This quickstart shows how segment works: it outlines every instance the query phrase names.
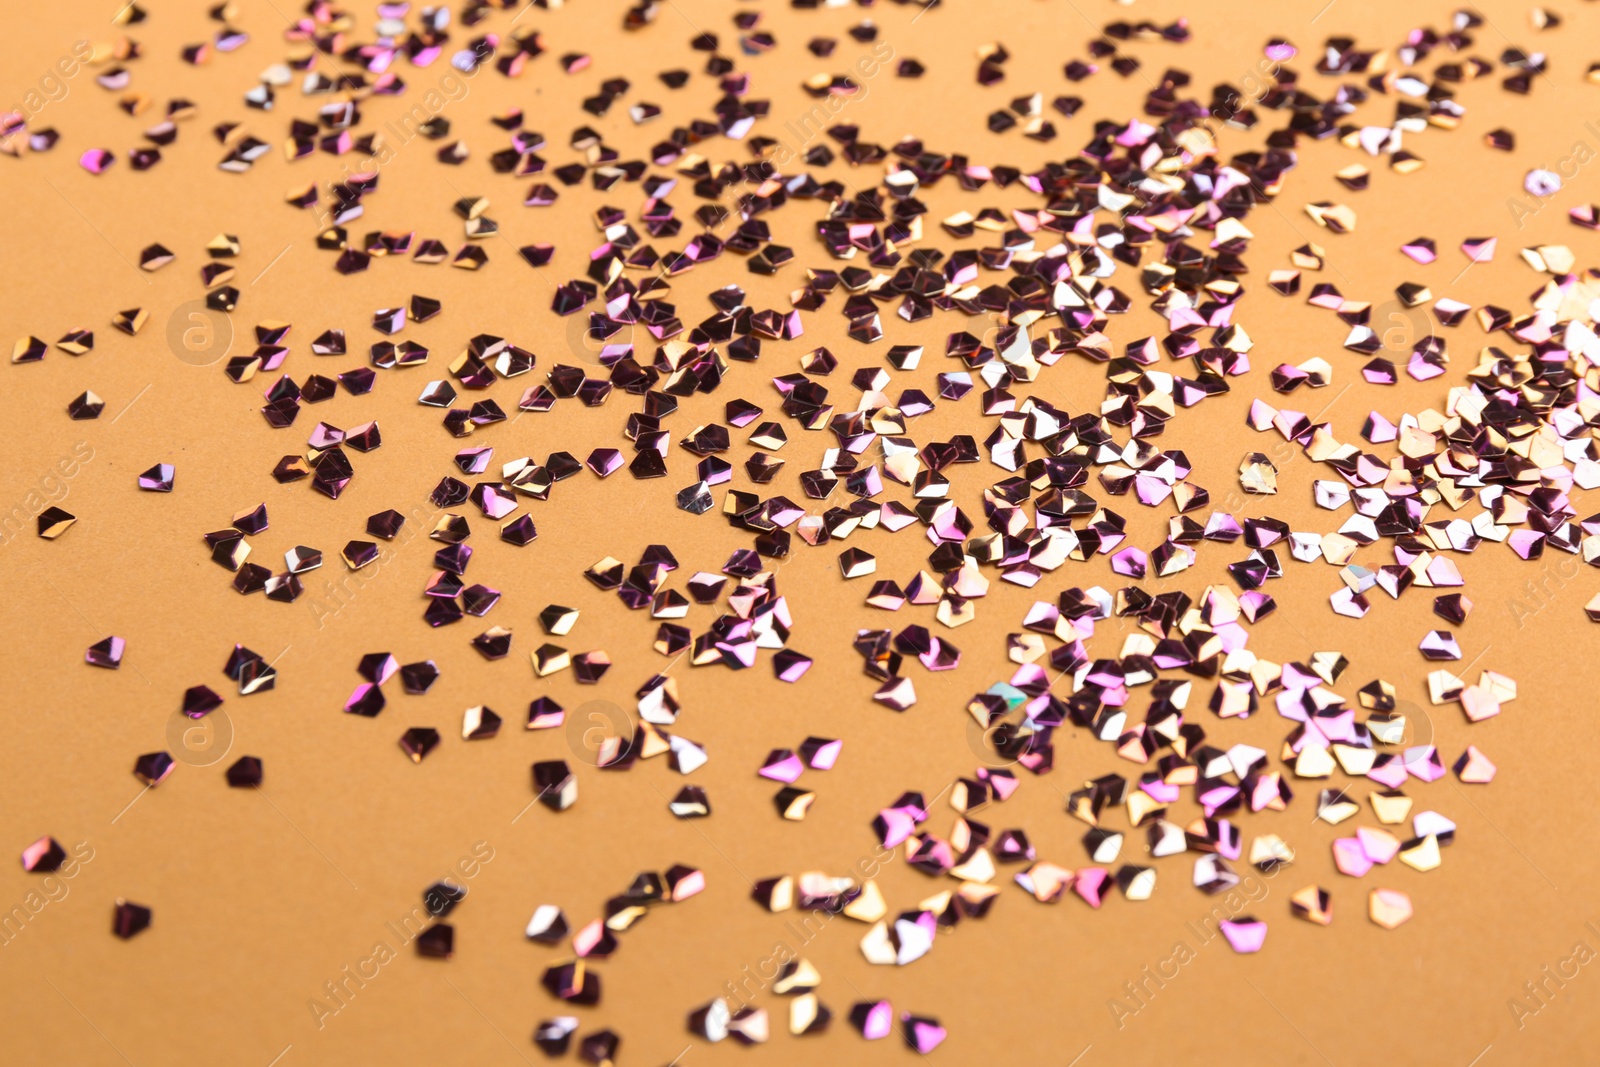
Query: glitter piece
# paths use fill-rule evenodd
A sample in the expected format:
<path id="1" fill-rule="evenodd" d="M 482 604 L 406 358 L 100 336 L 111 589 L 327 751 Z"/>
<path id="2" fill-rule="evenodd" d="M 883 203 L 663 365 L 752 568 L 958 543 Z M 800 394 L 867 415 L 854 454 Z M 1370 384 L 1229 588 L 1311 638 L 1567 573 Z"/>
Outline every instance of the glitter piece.
<path id="1" fill-rule="evenodd" d="M 707 795 L 701 787 L 687 784 L 681 788 L 669 803 L 669 810 L 677 818 L 692 818 L 707 817 L 712 813 Z"/>
<path id="2" fill-rule="evenodd" d="M 104 401 L 97 395 L 91 391 L 86 390 L 68 404 L 67 411 L 70 418 L 76 421 L 84 421 L 97 419 L 104 410 Z"/>
<path id="3" fill-rule="evenodd" d="M 547 904 L 536 908 L 525 929 L 525 935 L 528 939 L 546 944 L 558 944 L 569 934 L 570 928 L 567 919 L 559 907 Z"/>
<path id="4" fill-rule="evenodd" d="M 532 768 L 534 789 L 538 800 L 553 811 L 563 811 L 575 804 L 578 796 L 577 782 L 565 760 L 551 760 L 534 763 Z"/>
<path id="5" fill-rule="evenodd" d="M 1247 494 L 1275 494 L 1277 490 L 1277 468 L 1263 453 L 1248 453 L 1241 462 L 1239 469 L 1240 486 Z"/>
<path id="6" fill-rule="evenodd" d="M 1398 890 L 1378 888 L 1370 891 L 1368 912 L 1370 919 L 1376 924 L 1386 929 L 1394 929 L 1408 921 L 1413 916 L 1413 906 L 1408 894 Z"/>
<path id="7" fill-rule="evenodd" d="M 1222 933 L 1236 953 L 1245 954 L 1259 952 L 1263 946 L 1267 932 L 1267 924 L 1252 917 L 1242 916 L 1238 918 L 1223 920 L 1219 925 Z"/>
<path id="8" fill-rule="evenodd" d="M 132 773 L 141 781 L 151 787 L 158 785 L 168 777 L 176 767 L 176 762 L 168 752 L 160 751 L 138 756 Z"/>
<path id="9" fill-rule="evenodd" d="M 182 714 L 194 719 L 202 718 L 222 705 L 223 699 L 208 686 L 198 685 L 188 688 L 184 694 L 181 706 Z"/>
<path id="10" fill-rule="evenodd" d="M 399 742 L 400 746 L 413 763 L 420 763 L 440 742 L 439 732 L 433 728 L 414 727 L 407 730 L 401 737 Z"/>
<path id="11" fill-rule="evenodd" d="M 568 650 L 557 645 L 546 643 L 531 652 L 530 657 L 536 675 L 542 678 L 566 669 L 571 666 L 572 660 Z"/>
<path id="12" fill-rule="evenodd" d="M 65 863 L 67 856 L 61 845 L 52 837 L 46 836 L 38 839 L 24 849 L 21 857 L 22 865 L 25 871 L 44 874 L 55 872 Z"/>
<path id="13" fill-rule="evenodd" d="M 400 675 L 405 691 L 410 694 L 425 694 L 432 686 L 439 676 L 439 670 L 432 660 L 426 660 L 405 665 L 400 668 Z"/>
<path id="14" fill-rule="evenodd" d="M 350 570 L 358 570 L 375 562 L 380 558 L 380 549 L 374 542 L 356 539 L 347 542 L 341 549 L 340 556 Z"/>
<path id="15" fill-rule="evenodd" d="M 229 766 L 225 774 L 226 781 L 231 788 L 250 788 L 259 787 L 263 780 L 263 765 L 259 758 L 251 756 L 243 756 Z"/>
<path id="16" fill-rule="evenodd" d="M 1294 892 L 1291 897 L 1291 911 L 1296 916 L 1316 924 L 1326 926 L 1332 923 L 1331 896 L 1327 890 L 1315 885 L 1310 885 Z"/>
<path id="17" fill-rule="evenodd" d="M 66 332 L 56 343 L 57 348 L 73 356 L 81 356 L 93 351 L 96 342 L 93 331 L 81 328 L 75 328 Z"/>
<path id="18" fill-rule="evenodd" d="M 1492 781 L 1497 771 L 1496 766 L 1474 745 L 1468 745 L 1466 750 L 1456 761 L 1453 768 L 1457 776 L 1463 783 L 1474 784 L 1486 784 Z"/>
<path id="19" fill-rule="evenodd" d="M 136 335 L 148 320 L 148 311 L 142 308 L 134 308 L 121 311 L 114 315 L 112 321 L 113 326 L 122 332 L 131 336 Z"/>
<path id="20" fill-rule="evenodd" d="M 852 1026 L 856 1028 L 866 1040 L 875 1040 L 886 1037 L 892 1032 L 894 1016 L 891 1004 L 887 1000 L 858 1002 L 852 1006 L 849 1017 Z"/>
<path id="21" fill-rule="evenodd" d="M 142 490 L 156 492 L 172 492 L 174 487 L 175 469 L 171 464 L 156 464 L 138 476 L 137 485 Z"/>
<path id="22" fill-rule="evenodd" d="M 947 1032 L 936 1019 L 902 1013 L 901 1018 L 901 1026 L 906 1046 L 914 1051 L 927 1056 L 940 1046 L 947 1037 Z"/>
<path id="23" fill-rule="evenodd" d="M 473 648 L 486 659 L 492 661 L 504 658 L 510 651 L 513 635 L 511 630 L 498 626 L 494 626 L 473 638 L 471 642 Z M 541 671 L 540 677 L 549 672 Z"/>
<path id="24" fill-rule="evenodd" d="M 775 676 L 781 681 L 793 683 L 798 681 L 813 666 L 813 659 L 808 656 L 791 649 L 784 648 L 777 651 L 773 658 L 773 668 Z"/>
<path id="25" fill-rule="evenodd" d="M 443 922 L 433 924 L 418 934 L 415 940 L 418 955 L 426 958 L 447 959 L 453 955 L 454 945 L 454 931 L 451 925 Z"/>
<path id="26" fill-rule="evenodd" d="M 785 786 L 774 795 L 774 804 L 780 816 L 787 821 L 800 821 L 804 820 L 816 798 L 815 792 L 792 786 Z"/>
<path id="27" fill-rule="evenodd" d="M 58 538 L 77 521 L 75 516 L 56 506 L 50 506 L 39 512 L 36 522 L 38 536 L 44 539 L 53 540 Z"/>
<path id="28" fill-rule="evenodd" d="M 86 651 L 85 660 L 88 665 L 111 669 L 119 669 L 125 650 L 125 642 L 123 638 L 115 636 L 109 636 L 90 646 Z"/>
<path id="29" fill-rule="evenodd" d="M 114 905 L 113 924 L 112 929 L 115 936 L 125 940 L 133 937 L 150 926 L 152 919 L 151 909 L 128 901 L 122 898 L 117 898 Z"/>
<path id="30" fill-rule="evenodd" d="M 501 725 L 501 717 L 486 706 L 479 705 L 467 709 L 463 714 L 462 734 L 463 740 L 475 740 L 491 738 L 497 735 Z"/>

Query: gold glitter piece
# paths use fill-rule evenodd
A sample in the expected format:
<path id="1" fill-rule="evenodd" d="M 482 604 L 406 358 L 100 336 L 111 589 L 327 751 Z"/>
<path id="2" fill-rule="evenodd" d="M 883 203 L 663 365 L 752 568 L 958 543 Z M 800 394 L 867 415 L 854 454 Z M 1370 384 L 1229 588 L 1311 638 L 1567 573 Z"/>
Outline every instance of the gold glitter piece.
<path id="1" fill-rule="evenodd" d="M 1309 243 L 1291 252 L 1291 261 L 1295 267 L 1306 270 L 1319 271 L 1323 269 L 1326 255 L 1325 251 L 1321 246 L 1314 243 Z"/>
<path id="2" fill-rule="evenodd" d="M 844 907 L 842 913 L 853 920 L 869 923 L 877 922 L 886 915 L 888 908 L 885 900 L 875 881 L 868 880 L 861 885 L 859 894 Z"/>
<path id="3" fill-rule="evenodd" d="M 806 959 L 802 957 L 785 965 L 772 986 L 773 992 L 779 995 L 790 995 L 806 993 L 816 988 L 821 982 L 820 972 Z"/>
<path id="4" fill-rule="evenodd" d="M 1249 862 L 1259 869 L 1266 871 L 1294 862 L 1295 851 L 1278 834 L 1265 834 L 1253 839 L 1250 851 Z"/>
<path id="5" fill-rule="evenodd" d="M 1397 791 L 1373 791 L 1368 798 L 1373 808 L 1375 816 L 1380 822 L 1389 825 L 1396 825 L 1402 823 L 1408 818 L 1413 805 L 1413 799 Z"/>
<path id="6" fill-rule="evenodd" d="M 1399 890 L 1378 888 L 1371 891 L 1369 898 L 1369 916 L 1374 923 L 1386 929 L 1394 929 L 1408 921 L 1413 916 L 1413 908 L 1409 895 Z"/>
<path id="7" fill-rule="evenodd" d="M 1295 775 L 1301 778 L 1325 778 L 1331 775 L 1335 765 L 1334 760 L 1328 749 L 1320 745 L 1307 744 L 1300 752 L 1295 761 Z"/>
<path id="8" fill-rule="evenodd" d="M 1332 825 L 1336 825 L 1359 813 L 1360 809 L 1359 805 L 1340 790 L 1328 789 L 1319 796 L 1317 818 Z"/>
<path id="9" fill-rule="evenodd" d="M 58 507 L 50 506 L 37 515 L 37 533 L 40 538 L 51 540 L 57 539 L 77 521 L 75 516 Z"/>
<path id="10" fill-rule="evenodd" d="M 789 1013 L 789 1030 L 792 1035 L 800 1036 L 812 1032 L 819 1032 L 826 1021 L 825 1010 L 814 993 L 805 993 L 796 997 L 791 1003 Z"/>
<path id="11" fill-rule="evenodd" d="M 1418 841 L 1410 843 L 1398 853 L 1401 861 L 1414 869 L 1425 872 L 1436 869 L 1441 864 L 1441 854 L 1437 835 L 1429 834 Z"/>
<path id="12" fill-rule="evenodd" d="M 1345 205 L 1324 202 L 1305 205 L 1307 214 L 1320 225 L 1336 233 L 1345 234 L 1355 231 L 1357 219 L 1354 210 Z"/>
<path id="13" fill-rule="evenodd" d="M 136 335 L 148 319 L 148 312 L 142 308 L 133 308 L 117 312 L 113 317 L 112 323 L 115 328 L 130 335 Z"/>
<path id="14" fill-rule="evenodd" d="M 1277 468 L 1264 453 L 1253 452 L 1246 454 L 1239 467 L 1240 486 L 1246 494 L 1269 495 L 1277 493 Z"/>
<path id="15" fill-rule="evenodd" d="M 1314 884 L 1298 890 L 1293 893 L 1290 900 L 1292 913 L 1297 917 L 1319 925 L 1328 926 L 1332 923 L 1331 894 L 1326 890 Z"/>

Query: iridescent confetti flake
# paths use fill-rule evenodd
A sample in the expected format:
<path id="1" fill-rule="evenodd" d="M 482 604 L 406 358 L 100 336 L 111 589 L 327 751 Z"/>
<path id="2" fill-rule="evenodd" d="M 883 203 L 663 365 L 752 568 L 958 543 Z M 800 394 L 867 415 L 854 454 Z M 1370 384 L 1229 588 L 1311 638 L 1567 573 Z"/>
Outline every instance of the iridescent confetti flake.
<path id="1" fill-rule="evenodd" d="M 175 480 L 175 469 L 173 465 L 167 464 L 156 464 L 138 476 L 138 486 L 141 490 L 166 493 L 173 491 Z"/>
<path id="2" fill-rule="evenodd" d="M 103 411 L 105 405 L 103 399 L 91 391 L 85 391 L 68 403 L 67 411 L 70 418 L 76 421 L 84 421 L 97 419 Z"/>
<path id="3" fill-rule="evenodd" d="M 497 735 L 502 721 L 499 715 L 487 707 L 479 705 L 466 710 L 463 715 L 462 736 L 464 740 L 479 740 L 491 738 Z"/>
<path id="4" fill-rule="evenodd" d="M 564 811 L 577 802 L 577 782 L 565 760 L 549 760 L 535 763 L 532 768 L 534 790 L 538 800 L 553 811 Z"/>
<path id="5" fill-rule="evenodd" d="M 403 752 L 415 763 L 419 763 L 438 746 L 440 739 L 439 732 L 433 728 L 423 727 L 414 727 L 409 729 L 401 736 L 399 744 Z"/>
<path id="6" fill-rule="evenodd" d="M 433 661 L 429 660 L 404 665 L 400 669 L 400 675 L 405 691 L 410 694 L 425 694 L 441 674 Z"/>
<path id="7" fill-rule="evenodd" d="M 454 928 L 449 923 L 434 923 L 419 933 L 415 940 L 418 955 L 427 958 L 448 959 L 454 954 Z"/>
<path id="8" fill-rule="evenodd" d="M 120 668 L 126 645 L 123 637 L 109 636 L 90 646 L 85 654 L 85 660 L 89 665 L 112 669 Z"/>
<path id="9" fill-rule="evenodd" d="M 119 898 L 114 905 L 112 930 L 116 937 L 126 940 L 149 928 L 152 921 L 152 912 L 150 908 Z"/>
<path id="10" fill-rule="evenodd" d="M 170 754 L 164 751 L 142 754 L 135 762 L 133 773 L 145 785 L 151 787 L 158 785 L 168 777 L 176 767 L 176 762 Z"/>
<path id="11" fill-rule="evenodd" d="M 57 506 L 50 506 L 41 511 L 37 517 L 36 524 L 38 537 L 48 540 L 54 540 L 58 538 L 77 521 L 74 515 Z"/>
<path id="12" fill-rule="evenodd" d="M 38 839 L 24 849 L 21 858 L 22 865 L 25 871 L 44 874 L 52 873 L 60 869 L 67 859 L 66 850 L 52 837 L 46 836 Z"/>
<path id="13" fill-rule="evenodd" d="M 259 758 L 251 756 L 243 756 L 228 767 L 224 777 L 231 788 L 258 788 L 263 782 L 263 765 Z"/>
<path id="14" fill-rule="evenodd" d="M 1369 917 L 1374 923 L 1386 929 L 1393 930 L 1408 921 L 1413 916 L 1413 907 L 1409 895 L 1399 890 L 1376 888 L 1369 893 L 1368 909 Z"/>

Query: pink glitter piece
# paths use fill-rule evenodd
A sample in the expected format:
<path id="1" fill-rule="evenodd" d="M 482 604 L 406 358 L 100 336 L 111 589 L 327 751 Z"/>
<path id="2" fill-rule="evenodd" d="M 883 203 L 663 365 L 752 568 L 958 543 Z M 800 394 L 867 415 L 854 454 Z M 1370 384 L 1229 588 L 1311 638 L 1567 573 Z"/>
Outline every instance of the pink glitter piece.
<path id="1" fill-rule="evenodd" d="M 86 170 L 93 174 L 102 174 L 115 160 L 115 156 L 107 150 L 95 148 L 85 151 L 80 158 L 80 165 Z"/>
<path id="2" fill-rule="evenodd" d="M 1463 688 L 1458 698 L 1464 713 L 1470 721 L 1475 722 L 1498 715 L 1500 711 L 1500 705 L 1492 690 L 1486 686 L 1471 685 Z"/>
<path id="3" fill-rule="evenodd" d="M 1135 547 L 1129 547 L 1119 551 L 1112 556 L 1112 568 L 1115 573 L 1136 579 L 1144 577 L 1147 573 L 1148 557 L 1146 553 Z"/>
<path id="4" fill-rule="evenodd" d="M 1110 874 L 1106 869 L 1097 867 L 1084 867 L 1077 870 L 1072 887 L 1073 891 L 1094 908 L 1099 908 L 1103 902 L 1105 891 L 1111 882 Z"/>
<path id="5" fill-rule="evenodd" d="M 905 1028 L 905 1039 L 908 1046 L 925 1056 L 934 1051 L 947 1038 L 947 1030 L 934 1019 L 920 1018 L 907 1014 L 901 1017 Z"/>
<path id="6" fill-rule="evenodd" d="M 1367 777 L 1390 788 L 1399 788 L 1407 779 L 1406 766 L 1402 760 L 1391 756 L 1380 757 L 1367 773 Z"/>
<path id="7" fill-rule="evenodd" d="M 1358 838 L 1341 838 L 1335 840 L 1332 846 L 1335 865 L 1344 874 L 1354 877 L 1362 877 L 1374 866 L 1373 861 L 1367 854 Z"/>
<path id="8" fill-rule="evenodd" d="M 996 774 L 985 768 L 980 768 L 978 772 L 979 779 L 985 781 L 993 791 L 997 800 L 1002 802 L 1009 799 L 1020 787 L 1020 781 L 1012 775 L 1006 774 Z"/>
<path id="9" fill-rule="evenodd" d="M 1411 775 L 1425 782 L 1433 782 L 1444 776 L 1445 768 L 1434 745 L 1412 747 L 1405 750 L 1404 765 Z"/>
<path id="10" fill-rule="evenodd" d="M 894 848 L 908 839 L 915 830 L 916 824 L 903 809 L 889 808 L 880 810 L 878 814 L 880 837 L 885 848 Z"/>
<path id="11" fill-rule="evenodd" d="M 779 750 L 769 755 L 768 760 L 758 771 L 759 776 L 772 780 L 792 783 L 798 779 L 805 769 L 805 765 L 797 755 L 786 750 Z"/>
<path id="12" fill-rule="evenodd" d="M 1367 440 L 1372 443 L 1385 443 L 1394 441 L 1397 437 L 1398 431 L 1394 424 L 1375 411 L 1369 413 L 1368 422 Z"/>
<path id="13" fill-rule="evenodd" d="M 1545 538 L 1544 534 L 1531 530 L 1519 530 L 1512 531 L 1507 540 L 1508 545 L 1521 559 L 1526 560 L 1534 559 L 1541 555 Z"/>
<path id="14" fill-rule="evenodd" d="M 1359 827 L 1356 832 L 1358 841 L 1363 852 L 1374 864 L 1386 864 L 1392 861 L 1399 851 L 1399 842 L 1392 835 L 1365 827 Z"/>
<path id="15" fill-rule="evenodd" d="M 1223 920 L 1219 925 L 1222 933 L 1236 953 L 1247 954 L 1258 952 L 1262 949 L 1267 932 L 1267 924 L 1252 917 L 1245 916 L 1235 920 Z"/>
<path id="16" fill-rule="evenodd" d="M 1401 246 L 1401 251 L 1419 264 L 1430 264 L 1437 259 L 1437 253 L 1432 247 L 1415 242 Z"/>
<path id="17" fill-rule="evenodd" d="M 801 751 L 807 753 L 807 761 L 809 768 L 817 770 L 832 770 L 842 750 L 842 740 L 809 739 Z"/>
<path id="18" fill-rule="evenodd" d="M 1425 359 L 1420 354 L 1413 354 L 1407 365 L 1407 373 L 1418 381 L 1424 381 L 1441 376 L 1445 373 L 1444 368 Z"/>
<path id="19" fill-rule="evenodd" d="M 1465 585 L 1464 580 L 1454 562 L 1443 556 L 1437 556 L 1429 564 L 1427 571 L 1430 582 L 1436 587 L 1457 587 Z"/>

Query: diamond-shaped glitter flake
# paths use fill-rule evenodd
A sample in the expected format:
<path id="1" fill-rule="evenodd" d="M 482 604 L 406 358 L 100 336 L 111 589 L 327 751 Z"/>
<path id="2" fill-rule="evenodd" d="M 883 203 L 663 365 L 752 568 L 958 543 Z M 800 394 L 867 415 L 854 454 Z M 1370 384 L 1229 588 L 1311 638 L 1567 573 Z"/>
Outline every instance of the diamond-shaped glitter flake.
<path id="1" fill-rule="evenodd" d="M 59 538 L 70 527 L 76 522 L 76 516 L 57 506 L 50 506 L 41 511 L 37 517 L 36 523 L 38 536 L 43 539 L 52 540 Z"/>
<path id="2" fill-rule="evenodd" d="M 125 651 L 125 642 L 123 638 L 115 636 L 109 636 L 90 646 L 86 652 L 85 659 L 89 665 L 112 669 L 119 668 Z"/>
<path id="3" fill-rule="evenodd" d="M 565 760 L 548 760 L 534 763 L 532 767 L 533 784 L 537 799 L 553 811 L 563 811 L 576 804 L 578 793 L 577 781 Z"/>
<path id="4" fill-rule="evenodd" d="M 46 836 L 38 839 L 24 849 L 21 857 L 22 865 L 25 871 L 44 874 L 58 871 L 68 858 L 65 849 L 52 837 Z"/>
<path id="5" fill-rule="evenodd" d="M 435 923 L 418 934 L 415 941 L 418 954 L 426 958 L 449 959 L 454 953 L 454 928 L 448 923 Z"/>
<path id="6" fill-rule="evenodd" d="M 173 491 L 175 478 L 175 467 L 170 464 L 156 464 L 138 476 L 138 486 L 141 490 L 164 493 Z"/>
<path id="7" fill-rule="evenodd" d="M 399 744 L 407 756 L 415 763 L 419 763 L 436 748 L 440 741 L 439 731 L 424 727 L 414 727 L 409 729 L 401 736 Z"/>
<path id="8" fill-rule="evenodd" d="M 229 766 L 225 774 L 227 784 L 233 788 L 252 788 L 260 786 L 263 780 L 263 765 L 259 758 L 251 756 L 243 756 Z"/>
<path id="9" fill-rule="evenodd" d="M 119 898 L 115 901 L 113 917 L 113 934 L 119 938 L 128 939 L 148 928 L 152 920 L 152 911 L 148 908 Z"/>
<path id="10" fill-rule="evenodd" d="M 425 694 L 439 677 L 439 670 L 432 660 L 427 660 L 404 665 L 400 669 L 402 684 L 406 692 L 412 694 Z"/>
<path id="11" fill-rule="evenodd" d="M 133 773 L 139 780 L 152 787 L 158 785 L 168 777 L 176 767 L 176 762 L 168 752 L 158 751 L 139 756 L 135 762 Z"/>
<path id="12" fill-rule="evenodd" d="M 463 716 L 462 734 L 463 740 L 478 740 L 492 738 L 498 734 L 502 721 L 500 716 L 488 707 L 480 705 L 466 709 Z"/>

